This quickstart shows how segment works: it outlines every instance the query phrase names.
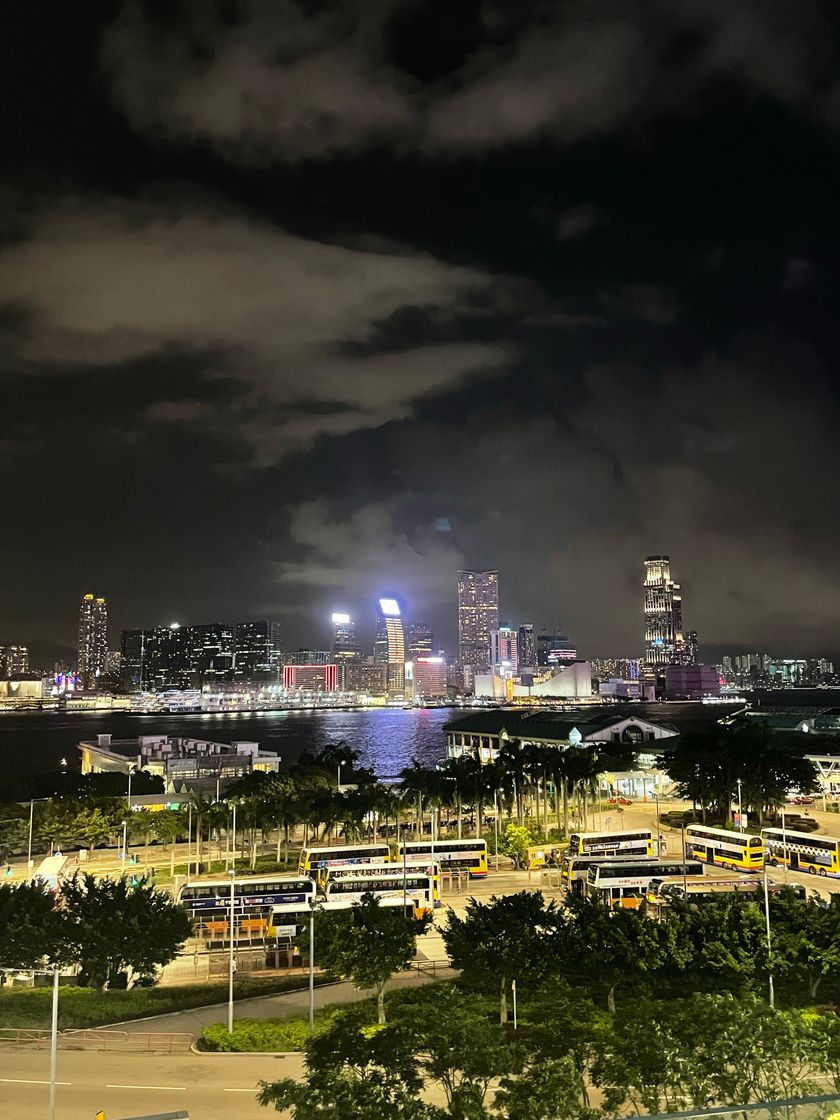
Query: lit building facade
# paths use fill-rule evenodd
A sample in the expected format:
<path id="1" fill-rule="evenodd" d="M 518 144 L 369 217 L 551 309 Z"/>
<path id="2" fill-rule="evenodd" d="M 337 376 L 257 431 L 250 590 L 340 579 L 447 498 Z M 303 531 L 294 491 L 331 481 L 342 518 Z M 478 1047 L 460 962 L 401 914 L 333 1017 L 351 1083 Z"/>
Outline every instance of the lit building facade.
<path id="1" fill-rule="evenodd" d="M 672 580 L 669 557 L 665 555 L 650 556 L 645 559 L 645 575 L 643 587 L 644 603 L 644 661 L 648 667 L 674 664 L 681 660 L 683 643 L 682 620 L 682 601 L 680 585 Z"/>
<path id="2" fill-rule="evenodd" d="M 252 684 L 279 684 L 281 664 L 279 623 L 268 620 L 244 623 L 212 623 L 188 626 L 173 623 L 168 626 L 123 631 L 121 637 L 121 685 L 125 692 L 194 688 L 223 683 Z"/>
<path id="3" fill-rule="evenodd" d="M 347 663 L 344 667 L 344 681 L 343 690 L 349 692 L 355 692 L 374 697 L 381 697 L 387 695 L 388 663 L 358 660 Z"/>
<path id="4" fill-rule="evenodd" d="M 491 665 L 493 673 L 502 677 L 511 676 L 516 676 L 518 669 L 518 631 L 506 626 L 492 631 L 490 635 Z"/>
<path id="5" fill-rule="evenodd" d="M 83 596 L 80 607 L 78 634 L 78 672 L 84 687 L 90 689 L 97 687 L 100 679 L 105 677 L 107 670 L 108 647 L 107 642 L 107 605 L 105 599 L 89 593 Z"/>
<path id="6" fill-rule="evenodd" d="M 301 665 L 286 664 L 283 668 L 283 688 L 287 691 L 297 691 L 297 690 L 332 693 L 338 690 L 338 668 L 337 664 Z"/>
<path id="7" fill-rule="evenodd" d="M 497 570 L 480 571 L 476 570 L 459 570 L 458 575 L 458 619 L 459 659 L 462 666 L 469 666 L 475 671 L 482 671 L 490 667 L 490 633 L 499 628 L 499 574 Z"/>
<path id="8" fill-rule="evenodd" d="M 29 674 L 29 652 L 28 647 L 21 645 L 6 645 L 0 647 L 0 677 L 11 677 Z"/>
<path id="9" fill-rule="evenodd" d="M 379 600 L 379 607 L 376 618 L 376 638 L 374 659 L 386 665 L 387 694 L 391 697 L 396 698 L 405 693 L 405 677 L 406 645 L 400 605 L 397 599 L 392 597 L 386 597 Z"/>
<path id="10" fill-rule="evenodd" d="M 570 646 L 568 638 L 563 635 L 552 633 L 538 633 L 536 640 L 536 662 L 539 667 L 545 668 L 559 665 L 565 662 L 577 660 L 577 650 Z"/>
<path id="11" fill-rule="evenodd" d="M 407 654 L 409 658 L 422 657 L 429 657 L 433 651 L 433 633 L 430 626 L 421 622 L 407 623 L 406 630 L 406 636 Z"/>
<path id="12" fill-rule="evenodd" d="M 413 686 L 413 695 L 416 700 L 437 699 L 447 698 L 448 692 L 448 676 L 446 658 L 441 655 L 422 655 L 414 658 L 410 663 Z"/>
<path id="13" fill-rule="evenodd" d="M 517 660 L 521 670 L 536 667 L 536 650 L 534 624 L 523 624 L 518 627 Z"/>

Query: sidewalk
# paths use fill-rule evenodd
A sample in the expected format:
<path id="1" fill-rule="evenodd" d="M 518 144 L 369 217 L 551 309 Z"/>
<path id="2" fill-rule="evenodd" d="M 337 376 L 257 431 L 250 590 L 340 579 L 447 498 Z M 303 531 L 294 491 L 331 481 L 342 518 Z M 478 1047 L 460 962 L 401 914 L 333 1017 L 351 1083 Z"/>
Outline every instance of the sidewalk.
<path id="1" fill-rule="evenodd" d="M 197 1038 L 205 1026 L 227 1021 L 227 1003 L 222 1003 L 169 1014 L 157 1017 L 110 1024 L 100 1029 L 116 1028 L 130 1032 L 190 1033 Z M 306 986 L 303 990 L 240 1000 L 235 1000 L 234 1010 L 235 1018 L 285 1018 L 308 1015 L 309 993 Z M 314 989 L 314 1001 L 316 1009 L 337 1004 L 348 1004 L 375 996 L 373 990 L 358 991 L 350 982 L 343 981 L 320 986 Z M 434 973 L 410 971 L 396 974 L 389 983 L 388 990 L 426 984 L 434 981 L 455 978 L 457 971 L 448 966 L 438 966 Z"/>

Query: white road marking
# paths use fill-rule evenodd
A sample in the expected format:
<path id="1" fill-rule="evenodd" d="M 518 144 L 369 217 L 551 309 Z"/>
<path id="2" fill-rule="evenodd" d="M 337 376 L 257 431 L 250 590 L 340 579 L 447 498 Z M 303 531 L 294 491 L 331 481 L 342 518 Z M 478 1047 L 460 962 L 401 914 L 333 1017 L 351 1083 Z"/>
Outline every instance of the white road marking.
<path id="1" fill-rule="evenodd" d="M 30 1084 L 39 1085 L 49 1085 L 52 1083 L 48 1080 L 15 1079 L 13 1078 L 0 1078 L 0 1082 L 5 1083 Z M 57 1081 L 55 1085 L 59 1086 L 70 1087 L 72 1083 Z"/>
<path id="2" fill-rule="evenodd" d="M 186 1091 L 186 1087 L 151 1085 L 107 1084 L 105 1088 L 124 1089 L 160 1090 L 177 1091 Z"/>
<path id="3" fill-rule="evenodd" d="M 223 1091 L 226 1092 L 233 1092 L 250 1093 L 254 1094 L 258 1091 L 256 1089 L 244 1088 L 224 1088 Z"/>

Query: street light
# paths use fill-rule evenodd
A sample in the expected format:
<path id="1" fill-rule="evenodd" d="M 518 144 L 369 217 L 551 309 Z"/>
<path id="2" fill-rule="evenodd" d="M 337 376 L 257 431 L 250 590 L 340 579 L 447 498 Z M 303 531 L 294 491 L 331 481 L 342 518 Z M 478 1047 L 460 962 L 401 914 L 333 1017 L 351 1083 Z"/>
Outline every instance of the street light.
<path id="1" fill-rule="evenodd" d="M 230 876 L 230 918 L 229 941 L 229 988 L 228 1011 L 228 1033 L 232 1035 L 234 1019 L 234 974 L 235 970 L 234 949 L 235 872 L 232 868 L 229 872 Z"/>
<path id="2" fill-rule="evenodd" d="M 128 780 L 127 801 L 127 807 L 128 811 L 131 811 L 131 782 L 132 774 L 136 771 L 136 767 L 133 764 L 129 766 L 127 773 Z"/>
<path id="3" fill-rule="evenodd" d="M 742 808 L 742 784 L 741 779 L 737 779 L 736 783 L 738 796 L 738 809 L 739 831 L 744 832 Z"/>
<path id="4" fill-rule="evenodd" d="M 53 975 L 52 995 L 50 1054 L 50 1097 L 49 1116 L 50 1120 L 56 1120 L 57 1053 L 58 1018 L 59 978 L 59 969 L 45 970 L 39 969 L 29 970 L 0 966 L 0 972 L 7 973 L 14 973 L 23 972 L 44 975 Z"/>
<path id="5" fill-rule="evenodd" d="M 341 770 L 343 765 L 343 761 L 339 761 L 337 768 L 337 784 L 338 792 L 341 792 Z"/>
<path id="6" fill-rule="evenodd" d="M 309 1034 L 314 1035 L 314 971 L 315 913 L 321 907 L 312 897 L 308 901 L 310 909 L 309 954 Z"/>
<path id="7" fill-rule="evenodd" d="M 786 813 L 784 808 L 782 808 L 781 813 L 782 831 L 783 853 L 784 879 L 786 883 L 788 879 L 788 862 L 789 858 L 788 853 L 786 835 Z"/>
<path id="8" fill-rule="evenodd" d="M 29 825 L 28 846 L 27 879 L 31 878 L 32 866 L 33 868 L 32 859 L 33 826 L 34 820 L 34 804 L 37 802 L 50 802 L 50 798 L 30 799 L 30 812 Z"/>
<path id="9" fill-rule="evenodd" d="M 771 932 L 770 921 L 770 911 L 768 885 L 767 865 L 765 861 L 764 870 L 764 892 L 768 965 L 769 1004 L 772 1011 L 775 1007 L 774 992 L 774 982 L 772 966 Z"/>
<path id="10" fill-rule="evenodd" d="M 123 819 L 122 824 L 123 833 L 122 852 L 122 857 L 123 867 L 124 869 L 127 861 L 127 821 Z"/>

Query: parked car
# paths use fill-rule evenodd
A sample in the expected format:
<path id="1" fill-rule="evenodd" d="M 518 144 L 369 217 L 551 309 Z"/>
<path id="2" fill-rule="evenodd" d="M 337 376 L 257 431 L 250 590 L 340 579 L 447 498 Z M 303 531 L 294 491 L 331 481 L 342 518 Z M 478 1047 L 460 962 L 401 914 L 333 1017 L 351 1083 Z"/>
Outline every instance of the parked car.
<path id="1" fill-rule="evenodd" d="M 814 799 L 810 796 L 798 794 L 789 797 L 787 801 L 791 804 L 800 805 L 810 805 L 814 804 Z"/>
<path id="2" fill-rule="evenodd" d="M 632 800 L 622 796 L 617 796 L 609 798 L 609 804 L 612 805 L 629 806 L 633 804 Z"/>

